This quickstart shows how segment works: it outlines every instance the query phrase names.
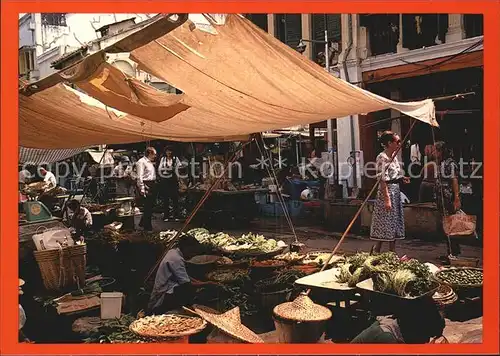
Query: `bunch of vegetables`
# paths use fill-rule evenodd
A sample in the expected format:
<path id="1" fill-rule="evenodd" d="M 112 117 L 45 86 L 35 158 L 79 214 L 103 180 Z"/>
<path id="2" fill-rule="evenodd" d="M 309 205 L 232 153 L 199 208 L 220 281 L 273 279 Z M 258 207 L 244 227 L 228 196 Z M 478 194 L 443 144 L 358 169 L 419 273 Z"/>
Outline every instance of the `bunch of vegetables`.
<path id="1" fill-rule="evenodd" d="M 236 282 L 240 280 L 248 280 L 248 270 L 243 269 L 228 268 L 230 269 L 218 269 L 209 273 L 207 277 L 209 280 L 220 283 L 231 283 Z"/>
<path id="2" fill-rule="evenodd" d="M 171 241 L 177 232 L 174 230 L 170 230 L 157 233 L 158 232 L 147 232 L 141 231 L 127 232 L 123 232 L 108 230 L 103 230 L 88 238 L 90 240 L 96 240 L 105 241 L 109 242 L 113 244 L 117 244 L 122 241 L 128 241 L 132 242 L 137 241 L 147 241 L 153 243 L 162 244 L 166 244 Z"/>
<path id="3" fill-rule="evenodd" d="M 231 236 L 223 232 L 221 232 L 214 234 L 210 234 L 208 230 L 201 228 L 196 228 L 188 231 L 187 234 L 191 235 L 197 239 L 202 244 L 210 245 L 215 248 L 224 250 L 228 252 L 257 253 L 266 253 L 276 251 L 279 247 L 284 245 L 284 243 L 280 243 L 273 239 L 267 239 L 262 235 L 257 235 L 252 233 L 244 234 L 240 237 Z"/>
<path id="4" fill-rule="evenodd" d="M 145 343 L 149 340 L 139 337 L 129 330 L 129 325 L 136 319 L 131 315 L 125 315 L 118 319 L 113 319 L 102 321 L 103 324 L 96 330 L 98 331 L 92 333 L 88 338 L 84 339 L 84 343 Z"/>
<path id="5" fill-rule="evenodd" d="M 400 260 L 396 254 L 391 252 L 387 252 L 373 256 L 366 253 L 359 253 L 346 259 L 345 263 L 341 264 L 340 268 L 340 272 L 336 279 L 341 283 L 346 283 L 351 287 L 364 280 L 372 278 L 374 285 L 374 290 L 404 297 L 416 297 L 424 294 L 432 288 L 431 273 L 428 267 L 415 259 L 404 261 Z"/>
<path id="6" fill-rule="evenodd" d="M 300 254 L 296 252 L 286 252 L 288 253 L 281 254 L 277 256 L 274 257 L 274 259 L 279 260 L 290 262 L 296 262 L 301 260 L 305 258 L 305 255 Z"/>
<path id="7" fill-rule="evenodd" d="M 196 238 L 200 243 L 204 243 L 208 241 L 210 237 L 210 235 L 209 231 L 203 228 L 195 228 L 188 231 L 187 234 L 192 236 Z"/>
<path id="8" fill-rule="evenodd" d="M 258 309 L 256 305 L 252 303 L 250 295 L 243 291 L 242 286 L 236 285 L 230 285 L 232 286 L 225 285 L 222 290 L 228 295 L 223 301 L 223 307 L 224 311 L 232 309 L 238 306 L 242 315 L 250 316 L 258 312 Z"/>
<path id="9" fill-rule="evenodd" d="M 251 233 L 247 234 L 243 234 L 240 238 L 236 238 L 233 243 L 223 246 L 226 251 L 235 252 L 263 252 L 265 253 L 275 251 L 278 247 L 278 242 L 273 239 L 267 239 L 262 235 L 258 235 Z"/>

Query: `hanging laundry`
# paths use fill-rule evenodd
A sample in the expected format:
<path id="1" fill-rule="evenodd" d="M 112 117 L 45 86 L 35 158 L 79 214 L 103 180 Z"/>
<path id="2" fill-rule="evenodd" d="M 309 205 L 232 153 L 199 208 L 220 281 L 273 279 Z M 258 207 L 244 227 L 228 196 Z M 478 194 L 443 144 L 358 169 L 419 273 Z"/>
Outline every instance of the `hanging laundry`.
<path id="1" fill-rule="evenodd" d="M 410 148 L 410 161 L 413 162 L 421 162 L 422 160 L 422 156 L 420 150 L 419 144 L 412 144 Z"/>

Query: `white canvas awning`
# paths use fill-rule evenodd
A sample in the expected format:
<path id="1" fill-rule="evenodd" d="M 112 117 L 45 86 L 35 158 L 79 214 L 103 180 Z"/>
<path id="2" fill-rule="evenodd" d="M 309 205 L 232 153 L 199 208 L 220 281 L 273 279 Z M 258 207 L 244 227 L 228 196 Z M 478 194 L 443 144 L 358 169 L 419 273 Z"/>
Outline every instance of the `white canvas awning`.
<path id="1" fill-rule="evenodd" d="M 141 69 L 183 91 L 182 96 L 161 92 L 122 73 L 104 62 L 104 56 L 92 55 L 79 65 L 58 74 L 53 79 L 45 82 L 55 83 L 68 80 L 93 98 L 58 84 L 42 91 L 29 89 L 31 96 L 20 96 L 20 144 L 27 147 L 63 148 L 134 142 L 150 139 L 163 139 L 194 142 L 244 140 L 250 134 L 386 109 L 393 109 L 426 123 L 437 126 L 433 100 L 404 103 L 396 102 L 369 92 L 330 75 L 324 69 L 257 27 L 240 15 L 233 14 L 218 18 L 217 24 L 211 17 L 204 17 L 204 23 L 189 20 L 173 30 L 132 50 L 130 56 Z"/>

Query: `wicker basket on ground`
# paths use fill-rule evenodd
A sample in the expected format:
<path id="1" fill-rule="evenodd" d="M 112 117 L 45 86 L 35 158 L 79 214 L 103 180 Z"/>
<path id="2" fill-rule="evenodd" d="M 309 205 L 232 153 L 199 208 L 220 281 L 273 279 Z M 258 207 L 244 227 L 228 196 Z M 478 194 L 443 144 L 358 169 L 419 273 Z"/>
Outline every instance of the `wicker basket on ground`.
<path id="1" fill-rule="evenodd" d="M 83 288 L 85 281 L 86 257 L 86 245 L 75 245 L 60 249 L 56 249 L 39 251 L 35 251 L 34 255 L 39 267 L 45 288 L 49 291 L 57 292 L 69 289 L 74 287 Z"/>
<path id="2" fill-rule="evenodd" d="M 327 308 L 314 303 L 306 294 L 300 294 L 294 301 L 281 304 L 275 307 L 273 311 L 273 316 L 275 325 L 280 343 L 317 343 L 324 333 L 326 329 L 326 323 L 332 316 L 332 312 Z"/>

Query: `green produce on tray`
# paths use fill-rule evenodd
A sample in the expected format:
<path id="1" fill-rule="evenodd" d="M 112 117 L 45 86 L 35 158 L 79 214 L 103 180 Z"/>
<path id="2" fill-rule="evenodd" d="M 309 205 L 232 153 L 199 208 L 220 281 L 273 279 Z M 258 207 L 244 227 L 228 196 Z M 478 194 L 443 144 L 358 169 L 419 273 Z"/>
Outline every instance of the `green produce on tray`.
<path id="1" fill-rule="evenodd" d="M 443 282 L 452 285 L 483 285 L 483 271 L 479 269 L 467 268 L 450 268 L 441 271 L 437 273 L 437 277 Z"/>
<path id="2" fill-rule="evenodd" d="M 220 283 L 226 283 L 235 281 L 248 278 L 248 271 L 245 269 L 240 269 L 231 268 L 227 269 L 219 269 L 211 272 L 206 276 L 209 280 Z"/>
<path id="3" fill-rule="evenodd" d="M 262 235 L 253 234 L 253 233 L 244 234 L 240 237 L 231 236 L 223 232 L 219 232 L 215 234 L 210 234 L 208 230 L 200 228 L 196 228 L 186 232 L 196 238 L 200 243 L 208 245 L 220 250 L 230 253 L 264 254 L 276 251 L 287 245 L 281 241 L 279 242 L 273 239 L 267 239 Z"/>
<path id="4" fill-rule="evenodd" d="M 400 260 L 398 256 L 392 252 L 388 252 L 376 255 L 370 255 L 366 253 L 359 253 L 347 258 L 344 264 L 340 264 L 340 271 L 337 280 L 340 283 L 346 283 L 351 287 L 355 287 L 357 283 L 367 279 L 372 278 L 375 291 L 397 295 L 403 297 L 418 297 L 430 291 L 433 285 L 432 279 L 432 275 L 428 267 L 415 259 L 405 260 Z"/>

